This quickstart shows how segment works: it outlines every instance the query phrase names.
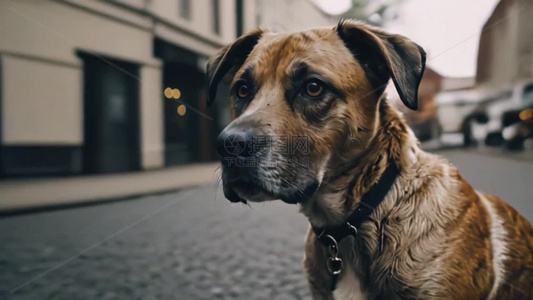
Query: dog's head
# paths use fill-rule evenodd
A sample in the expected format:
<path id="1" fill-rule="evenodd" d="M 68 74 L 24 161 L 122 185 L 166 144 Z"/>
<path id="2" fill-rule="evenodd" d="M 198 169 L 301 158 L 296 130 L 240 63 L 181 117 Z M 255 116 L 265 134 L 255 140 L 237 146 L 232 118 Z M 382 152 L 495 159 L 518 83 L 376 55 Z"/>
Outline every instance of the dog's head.
<path id="1" fill-rule="evenodd" d="M 364 148 L 374 133 L 377 125 L 378 100 L 382 94 L 388 81 L 392 78 L 403 104 L 412 109 L 417 109 L 417 91 L 425 66 L 425 54 L 422 48 L 403 36 L 389 34 L 356 21 L 343 21 L 333 28 L 313 30 L 290 34 L 275 34 L 259 28 L 239 38 L 231 45 L 224 48 L 209 61 L 207 68 L 207 80 L 209 84 L 209 102 L 215 101 L 218 83 L 226 76 L 231 76 L 230 99 L 235 118 L 218 136 L 217 149 L 222 161 L 222 176 L 225 196 L 231 201 L 263 201 L 271 199 L 279 199 L 291 203 L 303 201 L 314 194 L 320 185 L 330 165 L 329 161 L 341 156 L 347 148 Z"/>

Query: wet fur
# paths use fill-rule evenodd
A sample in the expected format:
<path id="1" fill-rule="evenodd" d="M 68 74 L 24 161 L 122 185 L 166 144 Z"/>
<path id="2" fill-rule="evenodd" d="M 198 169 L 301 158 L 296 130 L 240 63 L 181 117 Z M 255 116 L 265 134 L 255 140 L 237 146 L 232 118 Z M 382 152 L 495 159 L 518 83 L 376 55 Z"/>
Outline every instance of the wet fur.
<path id="1" fill-rule="evenodd" d="M 354 178 L 360 177 L 351 191 L 355 196 L 353 203 L 345 203 L 343 193 L 328 192 L 326 187 L 318 193 L 312 205 L 302 205 L 302 212 L 308 216 L 312 224 L 328 223 L 330 219 L 341 220 L 346 218 L 366 189 L 364 182 L 377 180 L 374 176 L 362 177 L 357 174 L 367 174 L 364 169 L 376 168 L 369 174 L 379 174 L 384 171 L 387 160 L 392 160 L 401 167 L 401 173 L 385 200 L 363 225 L 356 240 L 350 237 L 341 243 L 341 256 L 350 262 L 350 268 L 340 278 L 335 294 L 341 299 L 531 299 L 533 279 L 533 232 L 528 221 L 498 198 L 477 193 L 460 175 L 456 168 L 441 157 L 421 151 L 412 134 L 405 126 L 403 118 L 393 109 L 385 105 L 382 127 L 377 135 L 383 135 L 382 139 L 377 139 L 374 149 L 364 160 L 370 162 L 366 167 L 363 163 L 354 174 Z M 318 299 L 332 299 L 333 293 L 329 292 L 330 277 L 325 265 L 327 254 L 310 229 L 307 235 L 304 265 L 314 297 Z M 496 217 L 503 223 L 504 233 L 499 235 L 491 230 L 492 216 L 480 197 L 485 197 L 495 208 Z M 493 257 L 494 247 L 491 238 L 501 239 L 505 249 L 500 257 Z M 491 294 L 495 281 L 495 272 L 501 272 L 499 283 Z M 503 270 L 497 271 L 494 267 L 494 258 Z M 344 276 L 350 277 L 350 282 L 344 281 Z M 389 139 L 390 133 L 399 138 Z"/>
<path id="2" fill-rule="evenodd" d="M 361 198 L 379 179 L 389 162 L 396 164 L 402 172 L 385 199 L 360 229 L 357 238 L 346 238 L 340 245 L 340 255 L 346 263 L 334 293 L 329 290 L 331 279 L 325 265 L 328 255 L 311 230 L 307 234 L 304 265 L 314 299 L 332 299 L 334 295 L 344 299 L 533 299 L 533 230 L 527 220 L 498 198 L 476 192 L 461 176 L 455 167 L 441 157 L 423 151 L 401 115 L 388 104 L 379 83 L 390 78 L 380 73 L 387 66 L 382 57 L 365 56 L 369 51 L 391 51 L 399 47 L 405 52 L 396 52 L 389 64 L 399 64 L 399 59 L 415 59 L 420 47 L 401 36 L 388 34 L 360 23 L 350 22 L 338 25 L 351 27 L 346 36 L 357 40 L 352 44 L 343 40 L 338 28 L 320 29 L 291 34 L 275 34 L 263 29 L 256 30 L 244 36 L 212 58 L 208 66 L 211 94 L 216 95 L 216 76 L 221 81 L 220 68 L 229 73 L 234 83 L 245 75 L 252 77 L 257 88 L 251 100 L 239 103 L 233 96 L 235 119 L 230 126 L 254 126 L 267 135 L 307 136 L 310 140 L 309 166 L 290 166 L 283 163 L 290 158 L 273 149 L 262 158 L 257 177 L 266 190 L 275 190 L 281 193 L 292 193 L 302 188 L 312 176 L 320 182 L 319 188 L 310 198 L 300 201 L 301 212 L 308 217 L 310 224 L 319 227 L 338 224 L 347 218 L 357 206 Z M 318 103 L 289 101 L 294 70 L 302 62 L 328 79 L 337 90 L 335 95 Z M 400 83 L 414 81 L 407 68 L 397 79 Z M 281 162 L 275 167 L 266 167 L 272 161 Z M 384 41 L 375 49 L 376 41 Z"/>

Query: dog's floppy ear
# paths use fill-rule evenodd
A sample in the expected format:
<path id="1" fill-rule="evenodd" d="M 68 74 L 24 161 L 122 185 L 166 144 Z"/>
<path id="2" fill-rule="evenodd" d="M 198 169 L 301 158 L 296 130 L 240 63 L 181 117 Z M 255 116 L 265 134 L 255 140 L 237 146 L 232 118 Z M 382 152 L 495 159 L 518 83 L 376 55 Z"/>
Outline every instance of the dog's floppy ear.
<path id="1" fill-rule="evenodd" d="M 425 51 L 418 45 L 409 39 L 403 36 L 394 34 L 390 34 L 360 22 L 349 20 L 342 20 L 336 27 L 339 36 L 350 50 L 363 67 L 368 74 L 368 78 L 378 93 L 382 93 L 388 80 L 392 79 L 402 102 L 410 109 L 415 110 L 418 108 L 418 89 L 425 69 L 426 57 Z"/>
<path id="2" fill-rule="evenodd" d="M 206 81 L 208 85 L 208 105 L 212 104 L 216 97 L 217 89 L 219 83 L 229 71 L 235 67 L 241 66 L 244 62 L 261 37 L 264 32 L 262 28 L 258 28 L 238 38 L 234 43 L 223 48 L 208 61 L 206 68 Z"/>

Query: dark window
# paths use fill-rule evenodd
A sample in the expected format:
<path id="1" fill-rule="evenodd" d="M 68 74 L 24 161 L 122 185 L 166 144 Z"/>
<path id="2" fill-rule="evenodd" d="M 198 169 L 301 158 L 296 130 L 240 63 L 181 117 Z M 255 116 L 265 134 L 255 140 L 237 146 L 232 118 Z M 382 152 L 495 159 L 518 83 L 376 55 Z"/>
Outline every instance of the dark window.
<path id="1" fill-rule="evenodd" d="M 209 150 L 216 148 L 210 144 L 204 144 L 204 139 L 210 138 L 209 124 L 202 114 L 198 114 L 197 110 L 205 113 L 203 106 L 205 102 L 205 86 L 204 82 L 205 74 L 197 68 L 200 58 L 197 53 L 179 47 L 157 37 L 154 41 L 154 56 L 163 61 L 163 81 L 162 90 L 168 88 L 181 90 L 179 101 L 161 96 L 164 109 L 164 117 L 163 121 L 165 149 L 165 166 L 178 165 L 209 159 Z M 180 104 L 186 107 L 185 114 L 179 114 Z"/>
<path id="2" fill-rule="evenodd" d="M 220 33 L 220 1 L 218 0 L 212 0 L 213 12 L 213 25 L 212 29 L 215 34 L 219 35 Z"/>
<path id="3" fill-rule="evenodd" d="M 533 83 L 525 86 L 523 93 L 523 100 L 526 101 L 533 101 Z"/>
<path id="4" fill-rule="evenodd" d="M 84 63 L 83 73 L 84 93 L 84 134 L 83 157 L 83 168 L 85 173 L 108 173 L 141 170 L 139 103 L 140 99 L 139 92 L 139 65 L 133 63 L 105 57 L 105 60 L 89 53 L 79 53 Z"/>
<path id="5" fill-rule="evenodd" d="M 3 106 L 2 99 L 2 86 L 3 82 L 2 75 L 3 70 L 2 69 L 2 57 L 0 54 L 0 177 L 4 172 L 3 161 L 4 155 L 3 157 L 2 146 L 2 139 L 3 141 L 2 134 L 2 114 L 3 116 L 2 109 L 2 104 Z"/>
<path id="6" fill-rule="evenodd" d="M 244 7 L 244 1 L 242 0 L 236 0 L 236 31 L 237 37 L 241 36 L 243 33 L 244 11 L 243 13 Z"/>
<path id="7" fill-rule="evenodd" d="M 179 15 L 183 18 L 189 20 L 190 20 L 191 16 L 191 1 L 189 0 L 179 0 Z"/>
<path id="8" fill-rule="evenodd" d="M 513 90 L 507 90 L 503 91 L 500 95 L 499 99 L 504 99 L 511 98 L 513 94 Z"/>

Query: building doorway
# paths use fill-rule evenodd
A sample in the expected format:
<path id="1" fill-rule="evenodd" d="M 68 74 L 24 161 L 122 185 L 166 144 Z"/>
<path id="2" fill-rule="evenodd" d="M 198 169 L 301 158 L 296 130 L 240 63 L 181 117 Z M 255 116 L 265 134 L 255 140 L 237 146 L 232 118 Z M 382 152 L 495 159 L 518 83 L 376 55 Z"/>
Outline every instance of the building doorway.
<path id="1" fill-rule="evenodd" d="M 83 165 L 84 173 L 113 173 L 139 170 L 141 165 L 140 161 L 139 82 L 139 65 L 132 63 L 85 53 L 79 53 L 84 62 L 84 132 Z"/>
<path id="2" fill-rule="evenodd" d="M 198 161 L 200 160 L 200 142 L 202 131 L 199 125 L 199 115 L 191 109 L 198 108 L 201 90 L 204 85 L 204 75 L 197 70 L 197 68 L 178 63 L 166 62 L 164 66 L 163 82 L 165 87 L 178 88 L 181 92 L 181 96 L 178 101 L 171 99 L 166 99 L 164 103 L 164 119 L 165 165 L 178 165 Z M 183 104 L 189 108 L 183 116 L 178 113 L 178 107 Z"/>
<path id="3" fill-rule="evenodd" d="M 154 38 L 154 56 L 162 60 L 164 64 L 163 71 L 163 85 L 162 90 L 168 88 L 181 90 L 181 97 L 177 100 L 163 98 L 164 104 L 164 125 L 165 159 L 165 166 L 181 165 L 194 162 L 205 161 L 214 159 L 210 150 L 212 147 L 211 142 L 213 134 L 211 130 L 212 117 L 206 117 L 207 109 L 206 105 L 205 70 L 206 58 L 196 53 L 178 46 L 159 38 Z M 177 108 L 183 104 L 186 108 L 186 113 L 180 114 Z"/>

